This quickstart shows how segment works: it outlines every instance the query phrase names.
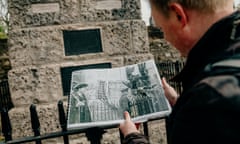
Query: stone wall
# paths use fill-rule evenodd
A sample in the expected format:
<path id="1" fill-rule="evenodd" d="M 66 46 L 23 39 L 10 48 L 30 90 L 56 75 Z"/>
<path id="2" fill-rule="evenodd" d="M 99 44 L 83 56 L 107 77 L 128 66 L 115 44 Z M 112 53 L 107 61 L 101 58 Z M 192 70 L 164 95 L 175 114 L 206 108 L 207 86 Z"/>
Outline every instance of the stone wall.
<path id="1" fill-rule="evenodd" d="M 157 63 L 159 63 L 169 61 L 175 62 L 176 61 L 182 61 L 186 60 L 182 57 L 181 57 L 179 52 L 164 39 L 163 34 L 160 30 L 153 28 L 150 26 L 149 25 L 148 31 L 148 35 L 150 51 L 153 55 L 156 62 Z M 5 38 L 4 40 L 0 40 L 0 79 L 6 79 L 7 77 L 8 72 L 11 68 L 11 64 L 9 58 L 7 41 Z M 156 30 L 151 30 L 154 29 Z"/>
<path id="2" fill-rule="evenodd" d="M 61 76 L 60 69 L 66 67 L 88 65 L 102 63 L 111 63 L 113 67 L 117 67 L 135 63 L 154 58 L 158 61 L 173 60 L 179 59 L 179 54 L 161 38 L 148 38 L 148 30 L 145 24 L 141 19 L 140 4 L 139 0 L 60 0 L 9 0 L 9 10 L 11 17 L 10 21 L 9 40 L 9 56 L 12 67 L 8 74 L 10 89 L 15 108 L 10 111 L 10 117 L 12 124 L 13 139 L 32 135 L 32 131 L 30 123 L 29 105 L 36 104 L 40 119 L 41 127 L 41 134 L 60 131 L 60 126 L 58 122 L 57 102 L 63 99 L 66 110 L 67 101 L 67 97 L 63 95 Z M 103 52 L 70 56 L 66 56 L 64 52 L 64 47 L 63 30 L 74 30 L 99 28 L 101 33 Z M 108 7 L 102 2 L 112 2 L 116 4 Z M 53 143 L 57 143 L 53 139 Z"/>
<path id="3" fill-rule="evenodd" d="M 164 33 L 161 31 L 162 30 L 152 26 L 148 26 L 148 32 L 149 42 L 150 52 L 153 54 L 155 62 L 157 63 L 168 62 L 185 61 L 185 58 L 181 56 L 177 49 L 170 44 L 169 42 L 164 39 Z"/>
<path id="4" fill-rule="evenodd" d="M 12 122 L 13 134 L 13 138 L 17 138 L 32 135 L 30 120 L 29 107 L 32 103 L 36 104 L 39 114 L 42 134 L 61 130 L 58 122 L 57 103 L 59 100 L 63 100 L 66 108 L 67 102 L 67 97 L 63 95 L 61 76 L 60 69 L 66 67 L 88 65 L 102 63 L 111 63 L 112 67 L 116 67 L 131 64 L 153 58 L 153 56 L 150 52 L 147 34 L 147 28 L 145 24 L 141 19 L 140 10 L 140 0 L 111 0 L 121 4 L 110 8 L 105 8 L 100 5 L 105 1 L 91 0 L 9 0 L 9 10 L 11 17 L 10 21 L 9 40 L 9 55 L 11 62 L 12 68 L 8 75 L 9 83 L 13 102 L 15 107 L 10 112 L 10 118 Z M 99 28 L 101 33 L 103 52 L 70 56 L 66 56 L 64 52 L 63 30 L 74 30 Z"/>

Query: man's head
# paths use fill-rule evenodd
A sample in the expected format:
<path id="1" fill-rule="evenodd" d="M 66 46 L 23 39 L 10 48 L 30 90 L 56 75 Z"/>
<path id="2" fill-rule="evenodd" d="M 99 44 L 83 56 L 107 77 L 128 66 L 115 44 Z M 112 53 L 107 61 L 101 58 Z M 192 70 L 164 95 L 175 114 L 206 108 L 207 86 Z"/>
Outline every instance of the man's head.
<path id="1" fill-rule="evenodd" d="M 190 50 L 198 41 L 209 28 L 213 24 L 220 19 L 232 13 L 233 11 L 233 0 L 150 0 L 153 19 L 154 19 L 156 26 L 161 27 L 165 35 L 165 38 L 171 43 L 180 51 L 183 56 L 187 56 Z"/>

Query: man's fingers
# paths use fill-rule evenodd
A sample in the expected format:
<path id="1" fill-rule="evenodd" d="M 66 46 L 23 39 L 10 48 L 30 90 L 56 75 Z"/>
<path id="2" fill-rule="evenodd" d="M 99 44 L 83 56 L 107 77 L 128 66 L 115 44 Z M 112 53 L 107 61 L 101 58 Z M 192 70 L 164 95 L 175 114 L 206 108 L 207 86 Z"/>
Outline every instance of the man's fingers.
<path id="1" fill-rule="evenodd" d="M 124 116 L 125 120 L 128 120 L 126 121 L 131 120 L 129 113 L 126 111 L 124 112 Z"/>

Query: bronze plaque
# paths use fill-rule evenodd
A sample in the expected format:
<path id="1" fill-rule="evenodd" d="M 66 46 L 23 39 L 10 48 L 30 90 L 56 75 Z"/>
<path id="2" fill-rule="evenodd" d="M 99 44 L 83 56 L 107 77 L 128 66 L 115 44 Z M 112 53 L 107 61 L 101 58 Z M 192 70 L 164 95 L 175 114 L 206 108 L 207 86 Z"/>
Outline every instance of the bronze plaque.
<path id="1" fill-rule="evenodd" d="M 33 13 L 44 13 L 59 12 L 60 10 L 60 8 L 59 3 L 47 3 L 43 4 L 33 4 L 31 5 L 31 9 Z"/>

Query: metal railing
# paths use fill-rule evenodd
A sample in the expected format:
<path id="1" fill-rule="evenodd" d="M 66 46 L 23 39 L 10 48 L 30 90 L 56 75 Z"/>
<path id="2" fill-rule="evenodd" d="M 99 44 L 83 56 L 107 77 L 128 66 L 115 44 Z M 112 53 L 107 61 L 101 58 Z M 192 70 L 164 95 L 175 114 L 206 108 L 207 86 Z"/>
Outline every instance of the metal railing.
<path id="1" fill-rule="evenodd" d="M 2 131 L 4 135 L 6 143 L 7 144 L 17 144 L 29 142 L 34 142 L 37 144 L 41 144 L 43 139 L 44 140 L 59 137 L 63 137 L 64 144 L 69 144 L 69 135 L 79 134 L 81 133 L 85 133 L 89 141 L 93 144 L 100 144 L 100 141 L 102 137 L 102 134 L 105 133 L 104 129 L 98 128 L 85 129 L 77 130 L 67 130 L 67 123 L 62 100 L 58 102 L 59 122 L 62 130 L 58 132 L 55 132 L 47 134 L 41 135 L 40 130 L 40 124 L 36 108 L 36 106 L 32 104 L 30 107 L 31 124 L 34 136 L 24 137 L 19 139 L 13 140 L 12 137 L 12 129 L 10 120 L 8 114 L 8 113 L 5 109 L 2 113 L 1 111 L 2 123 Z"/>
<path id="2" fill-rule="evenodd" d="M 11 110 L 9 109 L 13 108 L 13 104 L 11 98 L 10 92 L 9 89 L 8 80 L 6 79 L 2 80 L 0 80 L 0 111 L 4 110 L 3 109 L 3 108 L 7 110 Z"/>
<path id="3" fill-rule="evenodd" d="M 30 136 L 12 140 L 12 131 L 11 122 L 9 118 L 8 111 L 9 109 L 13 107 L 11 100 L 8 85 L 6 80 L 6 82 L 0 84 L 1 108 L 1 116 L 2 132 L 5 138 L 5 143 L 8 144 L 17 144 L 30 142 L 34 142 L 37 144 L 41 144 L 43 140 L 62 137 L 64 144 L 69 144 L 69 136 L 72 135 L 77 134 L 84 133 L 91 144 L 100 144 L 103 135 L 106 131 L 105 130 L 117 127 L 115 126 L 100 128 L 97 127 L 95 128 L 76 130 L 67 130 L 67 123 L 66 116 L 64 111 L 63 102 L 61 101 L 58 102 L 58 106 L 59 122 L 61 127 L 61 131 L 49 133 L 47 134 L 41 134 L 40 131 L 40 124 L 36 108 L 36 106 L 32 104 L 30 107 L 30 110 L 31 124 L 33 132 L 33 136 Z M 169 80 L 181 70 L 183 66 L 183 62 L 177 62 L 173 63 L 171 62 L 167 62 L 165 63 L 159 63 L 158 62 L 157 67 L 161 76 L 162 77 L 166 77 L 167 80 Z M 179 93 L 182 91 L 181 84 L 172 82 L 168 81 Z M 148 122 L 151 122 L 149 121 L 143 123 L 143 129 L 144 135 L 149 136 Z M 123 137 L 120 131 L 119 132 L 120 137 L 120 141 L 122 144 Z"/>
<path id="4" fill-rule="evenodd" d="M 181 71 L 184 65 L 184 62 L 183 61 L 179 61 L 173 62 L 168 61 L 168 62 L 157 63 L 156 65 L 157 65 L 158 70 L 161 77 L 165 77 L 169 84 L 180 94 L 182 91 L 182 83 L 176 82 L 171 81 L 171 79 Z"/>

